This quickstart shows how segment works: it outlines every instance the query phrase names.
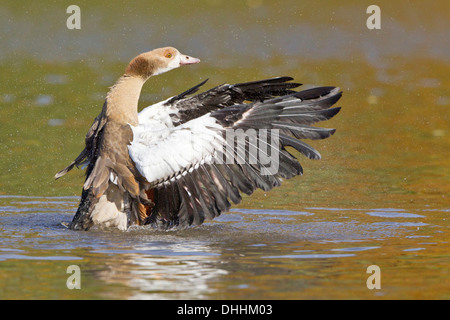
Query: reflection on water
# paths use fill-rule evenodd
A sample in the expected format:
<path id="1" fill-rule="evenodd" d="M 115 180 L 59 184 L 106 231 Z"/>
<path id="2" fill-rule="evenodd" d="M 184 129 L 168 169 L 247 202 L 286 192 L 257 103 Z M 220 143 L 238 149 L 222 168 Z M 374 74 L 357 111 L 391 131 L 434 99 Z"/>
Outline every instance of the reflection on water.
<path id="1" fill-rule="evenodd" d="M 160 231 L 147 227 L 135 227 L 125 232 L 95 229 L 88 232 L 73 232 L 60 225 L 70 220 L 78 203 L 75 197 L 39 197 L 1 196 L 0 235 L 1 298 L 20 298 L 23 290 L 34 290 L 30 297 L 51 298 L 51 295 L 32 285 L 43 280 L 18 282 L 14 290 L 10 287 L 19 267 L 24 263 L 36 274 L 45 274 L 45 283 L 53 288 L 51 293 L 64 298 L 192 299 L 224 298 L 251 299 L 263 299 L 269 296 L 282 299 L 317 298 L 372 298 L 376 297 L 397 298 L 426 298 L 447 297 L 448 263 L 448 229 L 445 223 L 447 210 L 416 210 L 412 213 L 399 209 L 373 209 L 305 208 L 301 211 L 237 209 L 199 227 L 178 230 Z M 375 293 L 365 288 L 366 268 L 373 264 L 379 265 L 384 275 L 382 290 Z M 82 272 L 82 289 L 80 295 L 67 289 L 65 285 L 67 267 L 72 264 L 79 265 Z M 416 273 L 420 268 L 422 275 L 418 278 Z M 427 291 L 420 286 L 427 283 Z"/>
<path id="2" fill-rule="evenodd" d="M 219 258 L 220 254 L 208 254 L 202 251 L 200 255 L 196 255 L 196 249 L 191 246 L 187 248 L 183 248 L 181 244 L 176 244 L 177 250 L 183 250 L 183 252 L 172 251 L 167 254 L 155 252 L 151 254 L 141 253 L 137 249 L 135 253 L 124 253 L 116 252 L 115 254 L 121 257 L 119 261 L 109 261 L 106 265 L 109 269 L 96 272 L 95 277 L 105 282 L 115 284 L 119 283 L 130 288 L 130 299 L 203 299 L 216 290 L 210 288 L 208 282 L 219 278 L 228 273 L 226 270 L 218 268 L 219 262 L 215 259 Z M 158 247 L 155 251 L 165 251 Z"/>

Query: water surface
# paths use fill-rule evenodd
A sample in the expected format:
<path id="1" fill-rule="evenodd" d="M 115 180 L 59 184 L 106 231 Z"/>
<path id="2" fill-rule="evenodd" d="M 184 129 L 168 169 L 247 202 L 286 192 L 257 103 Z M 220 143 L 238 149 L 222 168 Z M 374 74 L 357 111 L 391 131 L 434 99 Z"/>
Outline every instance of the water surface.
<path id="1" fill-rule="evenodd" d="M 77 203 L 76 199 L 69 197 L 45 198 L 3 197 L 2 202 L 7 205 L 2 207 L 0 256 L 2 285 L 1 292 L 3 298 L 59 298 L 176 299 L 262 299 L 381 298 L 422 299 L 448 298 L 448 226 L 444 223 L 449 210 L 392 210 L 388 208 L 378 209 L 306 208 L 302 211 L 236 209 L 214 221 L 195 228 L 174 231 L 157 231 L 147 227 L 135 227 L 126 232 L 111 230 L 92 230 L 88 232 L 72 232 L 60 223 L 70 221 Z M 373 291 L 366 288 L 367 268 L 371 265 L 378 265 L 382 273 L 382 289 Z M 67 268 L 71 265 L 78 265 L 81 271 L 81 290 L 70 290 L 66 288 Z"/>

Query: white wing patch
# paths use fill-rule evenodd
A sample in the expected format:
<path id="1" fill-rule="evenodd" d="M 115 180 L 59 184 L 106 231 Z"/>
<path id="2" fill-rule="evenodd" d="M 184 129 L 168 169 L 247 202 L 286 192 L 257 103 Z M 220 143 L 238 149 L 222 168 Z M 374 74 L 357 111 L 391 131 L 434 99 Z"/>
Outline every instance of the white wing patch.
<path id="1" fill-rule="evenodd" d="M 136 128 L 132 126 L 134 137 L 129 149 L 130 156 L 134 161 L 139 172 L 151 183 L 160 183 L 182 174 L 199 163 L 212 161 L 216 150 L 220 149 L 224 142 L 222 136 L 223 127 L 217 123 L 216 119 L 207 114 L 178 126 L 174 127 L 169 114 L 176 114 L 176 109 L 170 111 L 170 107 L 158 103 L 143 110 L 139 115 L 139 124 Z"/>

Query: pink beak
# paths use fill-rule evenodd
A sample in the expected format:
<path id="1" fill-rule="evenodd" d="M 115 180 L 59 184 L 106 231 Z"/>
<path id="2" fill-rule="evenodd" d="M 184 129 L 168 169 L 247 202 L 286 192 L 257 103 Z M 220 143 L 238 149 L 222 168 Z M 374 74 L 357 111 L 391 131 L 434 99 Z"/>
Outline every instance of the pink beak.
<path id="1" fill-rule="evenodd" d="M 200 59 L 195 58 L 190 56 L 184 55 L 182 53 L 180 61 L 180 65 L 184 65 L 195 64 L 200 62 Z"/>

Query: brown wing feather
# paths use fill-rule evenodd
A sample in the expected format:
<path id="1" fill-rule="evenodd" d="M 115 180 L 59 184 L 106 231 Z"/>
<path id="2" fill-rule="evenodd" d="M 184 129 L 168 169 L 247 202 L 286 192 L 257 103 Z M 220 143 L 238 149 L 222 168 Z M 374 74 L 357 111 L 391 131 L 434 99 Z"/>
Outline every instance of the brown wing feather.
<path id="1" fill-rule="evenodd" d="M 59 172 L 55 175 L 55 179 L 58 179 L 63 176 L 68 172 L 75 166 L 79 167 L 78 166 L 84 163 L 92 163 L 92 160 L 94 160 L 98 143 L 102 136 L 102 131 L 107 121 L 105 114 L 106 106 L 106 101 L 103 106 L 102 112 L 95 118 L 91 126 L 86 135 L 85 140 L 85 147 L 75 160 L 68 166 Z M 87 174 L 89 173 L 88 169 Z"/>
<path id="2" fill-rule="evenodd" d="M 135 223 L 140 224 L 146 219 L 147 215 L 153 204 L 147 197 L 144 186 L 147 181 L 140 175 L 128 153 L 128 146 L 134 137 L 129 125 L 109 120 L 106 116 L 106 103 L 101 113 L 96 117 L 85 138 L 86 147 L 80 154 L 68 167 L 56 174 L 55 178 L 61 177 L 74 167 L 87 162 L 86 176 L 81 200 L 76 214 L 70 226 L 71 229 L 88 229 L 93 225 L 90 216 L 98 200 L 113 184 L 117 184 L 126 205 L 124 209 L 127 213 L 131 224 Z"/>

